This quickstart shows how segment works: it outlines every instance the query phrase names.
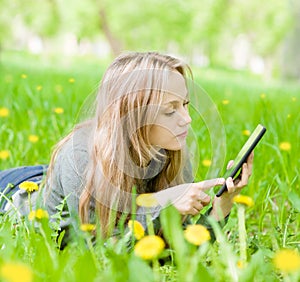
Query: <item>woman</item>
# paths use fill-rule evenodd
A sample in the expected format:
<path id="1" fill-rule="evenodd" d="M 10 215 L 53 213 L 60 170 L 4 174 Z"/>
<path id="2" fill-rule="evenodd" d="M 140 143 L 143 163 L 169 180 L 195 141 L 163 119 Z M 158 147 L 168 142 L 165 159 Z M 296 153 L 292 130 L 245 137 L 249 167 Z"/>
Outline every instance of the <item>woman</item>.
<path id="1" fill-rule="evenodd" d="M 231 199 L 247 184 L 252 165 L 252 156 L 244 166 L 240 180 L 235 184 L 231 178 L 226 179 L 220 178 L 193 183 L 193 178 L 186 152 L 186 138 L 191 118 L 188 111 L 189 96 L 186 84 L 187 77 L 191 72 L 189 67 L 176 58 L 152 52 L 147 53 L 127 53 L 116 58 L 106 71 L 99 88 L 96 101 L 96 108 L 94 117 L 87 121 L 77 125 L 72 132 L 59 143 L 54 152 L 47 172 L 46 183 L 43 193 L 46 208 L 50 214 L 57 213 L 56 206 L 66 198 L 66 205 L 64 213 L 65 225 L 78 226 L 78 217 L 81 223 L 95 222 L 97 217 L 100 222 L 101 232 L 104 237 L 110 236 L 111 227 L 115 227 L 124 213 L 129 219 L 132 208 L 133 193 L 139 194 L 152 193 L 157 205 L 150 210 L 153 221 L 157 221 L 161 209 L 171 203 L 183 215 L 194 215 L 199 213 L 211 200 L 205 191 L 217 185 L 221 185 L 226 181 L 228 191 L 218 198 L 213 199 L 212 207 L 207 213 L 219 221 L 229 215 L 232 206 Z M 145 209 L 139 206 L 136 217 L 146 228 Z M 14 196 L 14 203 L 21 203 L 26 194 L 18 191 Z"/>

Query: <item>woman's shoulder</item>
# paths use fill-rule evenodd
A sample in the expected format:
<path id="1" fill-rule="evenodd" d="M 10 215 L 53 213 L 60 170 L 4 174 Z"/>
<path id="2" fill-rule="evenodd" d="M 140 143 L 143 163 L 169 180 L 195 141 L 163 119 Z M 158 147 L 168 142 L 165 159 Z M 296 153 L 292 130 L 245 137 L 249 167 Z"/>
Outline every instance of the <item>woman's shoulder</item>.
<path id="1" fill-rule="evenodd" d="M 77 171 L 83 172 L 89 160 L 88 145 L 91 135 L 91 131 L 90 127 L 80 127 L 82 128 L 75 129 L 68 139 L 62 144 L 57 154 L 55 163 L 61 168 L 69 168 L 74 169 Z"/>
<path id="2" fill-rule="evenodd" d="M 83 153 L 87 153 L 88 151 L 88 143 L 90 139 L 91 132 L 90 127 L 80 127 L 82 128 L 75 129 L 68 139 L 62 145 L 60 151 L 60 153 L 68 155 L 72 155 L 76 153 L 76 154 L 81 152 Z"/>

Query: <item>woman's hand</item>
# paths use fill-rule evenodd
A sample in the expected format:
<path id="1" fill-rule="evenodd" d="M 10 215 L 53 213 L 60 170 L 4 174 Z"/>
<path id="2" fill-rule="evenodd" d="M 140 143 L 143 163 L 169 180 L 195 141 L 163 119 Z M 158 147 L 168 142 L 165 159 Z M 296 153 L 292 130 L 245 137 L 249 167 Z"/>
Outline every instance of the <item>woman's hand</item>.
<path id="1" fill-rule="evenodd" d="M 195 215 L 199 213 L 203 208 L 205 206 L 209 204 L 211 199 L 210 196 L 205 193 L 205 191 L 215 186 L 222 185 L 226 182 L 224 178 L 217 178 L 194 183 L 190 183 L 178 185 L 158 192 L 154 194 L 157 200 L 161 206 L 165 206 L 171 203 L 180 213 L 184 215 L 188 214 Z"/>
<path id="2" fill-rule="evenodd" d="M 239 194 L 243 187 L 245 187 L 248 183 L 249 178 L 252 173 L 252 167 L 253 163 L 254 153 L 252 152 L 249 156 L 246 163 L 244 163 L 242 167 L 242 171 L 240 177 L 234 180 L 230 177 L 226 179 L 226 183 L 227 189 L 220 197 L 215 197 L 213 204 L 213 208 L 210 214 L 211 215 L 217 219 L 215 220 L 220 220 L 225 217 L 229 214 L 233 204 L 232 201 L 233 197 Z M 229 169 L 233 164 L 233 161 L 229 161 L 227 168 Z"/>
<path id="3" fill-rule="evenodd" d="M 179 212 L 184 215 L 188 214 L 195 215 L 199 213 L 203 208 L 205 206 L 209 204 L 211 199 L 210 196 L 205 193 L 206 190 L 219 185 L 223 185 L 226 180 L 227 191 L 223 193 L 221 197 L 215 197 L 213 204 L 213 208 L 210 214 L 212 216 L 217 220 L 220 220 L 229 214 L 232 207 L 232 199 L 235 195 L 239 194 L 242 188 L 248 184 L 248 180 L 252 172 L 253 151 L 248 158 L 247 163 L 243 164 L 241 176 L 234 181 L 231 177 L 227 179 L 221 178 L 212 179 L 194 183 L 190 183 L 178 185 L 155 193 L 154 195 L 160 205 L 164 207 L 169 204 L 173 204 Z M 233 165 L 233 161 L 230 161 L 227 167 L 229 168 Z"/>

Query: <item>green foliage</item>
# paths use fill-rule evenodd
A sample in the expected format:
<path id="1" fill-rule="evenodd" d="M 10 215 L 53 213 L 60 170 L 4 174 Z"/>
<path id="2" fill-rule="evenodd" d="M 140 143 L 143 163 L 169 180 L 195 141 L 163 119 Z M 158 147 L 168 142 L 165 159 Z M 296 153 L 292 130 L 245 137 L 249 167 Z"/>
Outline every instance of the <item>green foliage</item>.
<path id="1" fill-rule="evenodd" d="M 25 22 L 23 23 L 30 28 L 34 33 L 42 37 L 49 37 L 53 36 L 57 34 L 60 26 L 60 21 L 59 12 L 56 5 L 55 1 L 33 1 L 29 0 L 26 4 L 20 1 L 17 4 L 15 8 L 19 11 L 22 11 L 22 17 L 19 19 Z"/>
<path id="2" fill-rule="evenodd" d="M 77 0 L 70 1 L 56 0 L 55 4 L 59 12 L 60 26 L 60 33 L 66 32 L 75 34 L 79 40 L 86 38 L 92 38 L 97 35 L 101 34 L 101 25 L 99 17 L 99 6 L 95 0 L 81 1 Z"/>
<path id="3" fill-rule="evenodd" d="M 14 16 L 14 12 L 16 8 L 16 3 L 13 1 L 1 0 L 0 3 L 0 48 L 1 50 L 4 46 L 5 48 L 4 42 L 9 45 L 12 43 L 13 36 L 9 27 L 10 22 L 11 20 Z"/>
<path id="4" fill-rule="evenodd" d="M 234 45 L 238 36 L 243 35 L 249 43 L 251 56 L 262 56 L 269 62 L 279 58 L 279 52 L 289 32 L 295 28 L 295 22 L 297 18 L 297 12 L 293 13 L 298 7 L 295 1 L 277 0 L 262 2 L 258 0 L 249 1 L 233 0 L 235 1 L 221 0 L 200 1 L 196 0 L 183 1 L 179 0 L 170 0 L 134 1 L 130 0 L 118 1 L 107 0 L 103 1 L 95 0 L 81 1 L 77 0 L 69 1 L 60 0 L 44 1 L 36 1 L 30 0 L 26 2 L 18 1 L 0 0 L 0 42 L 7 48 L 12 48 L 14 43 L 25 40 L 19 35 L 23 33 L 32 36 L 37 35 L 43 39 L 45 45 L 54 38 L 59 41 L 62 39 L 61 35 L 67 35 L 79 43 L 83 40 L 106 39 L 115 54 L 122 50 L 169 50 L 197 60 L 199 56 L 204 56 L 209 59 L 210 65 L 231 65 Z M 105 18 L 101 17 L 102 12 Z M 277 68 L 280 74 L 278 63 Z"/>
<path id="5" fill-rule="evenodd" d="M 197 252 L 195 246 L 191 246 L 185 239 L 182 230 L 182 226 L 181 224 L 182 220 L 181 216 L 178 212 L 173 206 L 169 206 L 162 211 L 161 216 L 161 222 L 164 235 L 171 249 L 174 250 L 174 261 L 175 261 L 178 273 L 177 276 L 179 281 L 198 281 L 202 279 L 205 281 L 214 281 L 213 275 L 209 271 L 208 269 L 203 266 L 202 261 L 204 255 L 207 255 L 207 249 L 202 250 L 201 247 Z"/>

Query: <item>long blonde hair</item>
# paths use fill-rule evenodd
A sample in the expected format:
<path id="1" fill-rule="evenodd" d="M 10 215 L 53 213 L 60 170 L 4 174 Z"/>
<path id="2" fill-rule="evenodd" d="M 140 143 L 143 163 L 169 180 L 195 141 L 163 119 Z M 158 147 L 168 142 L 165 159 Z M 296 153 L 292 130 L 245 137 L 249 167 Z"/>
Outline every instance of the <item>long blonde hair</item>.
<path id="1" fill-rule="evenodd" d="M 170 56 L 152 52 L 142 53 L 135 52 L 119 55 L 107 70 L 102 79 L 96 98 L 96 114 L 92 119 L 79 125 L 66 137 L 58 144 L 51 159 L 48 178 L 50 177 L 56 157 L 64 143 L 73 137 L 75 131 L 83 127 L 90 126 L 92 131 L 88 146 L 89 159 L 85 172 L 85 179 L 84 188 L 79 199 L 79 216 L 82 223 L 88 223 L 91 218 L 91 207 L 95 207 L 95 213 L 99 218 L 102 235 L 106 237 L 111 226 L 116 224 L 122 213 L 130 214 L 133 186 L 137 188 L 137 194 L 141 193 L 154 192 L 183 183 L 183 170 L 184 154 L 183 150 L 174 151 L 166 150 L 162 151 L 150 145 L 149 138 L 149 133 L 159 109 L 170 72 L 178 72 L 186 79 L 187 72 L 191 74 L 190 68 L 179 60 Z M 149 163 L 154 159 L 160 166 L 160 170 L 149 175 Z M 111 214 L 114 209 L 116 217 L 112 219 Z"/>

